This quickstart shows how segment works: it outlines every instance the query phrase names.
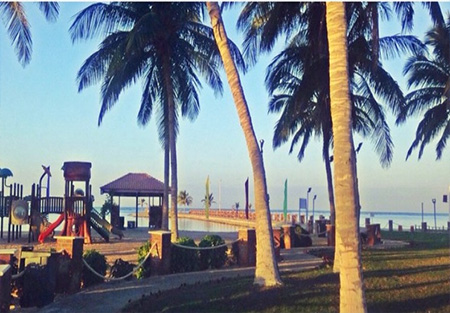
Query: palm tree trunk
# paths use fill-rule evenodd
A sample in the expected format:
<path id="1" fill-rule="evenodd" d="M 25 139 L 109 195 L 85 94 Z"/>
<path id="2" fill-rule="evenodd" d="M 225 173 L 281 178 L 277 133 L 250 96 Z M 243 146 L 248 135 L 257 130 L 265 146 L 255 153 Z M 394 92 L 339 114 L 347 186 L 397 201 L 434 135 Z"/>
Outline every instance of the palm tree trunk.
<path id="1" fill-rule="evenodd" d="M 175 105 L 172 81 L 171 78 L 171 67 L 168 55 L 166 57 L 163 61 L 164 81 L 164 86 L 167 99 L 168 128 L 168 138 L 170 154 L 170 168 L 171 186 L 170 190 L 171 198 L 171 207 L 169 216 L 171 224 L 171 240 L 175 242 L 178 238 L 178 225 L 177 202 L 177 162 L 176 145 L 175 122 Z"/>
<path id="2" fill-rule="evenodd" d="M 175 124 L 173 120 L 174 110 L 175 110 L 174 105 L 173 97 L 171 97 L 172 107 L 169 112 L 171 118 L 169 118 L 170 127 L 170 133 L 171 141 L 170 139 L 171 155 L 171 207 L 170 211 L 171 231 L 171 241 L 178 241 L 178 222 L 177 199 L 178 188 L 177 183 L 177 160 L 176 147 L 175 128 Z"/>
<path id="3" fill-rule="evenodd" d="M 215 39 L 223 62 L 228 81 L 233 97 L 239 118 L 240 123 L 243 130 L 246 141 L 254 177 L 256 224 L 257 255 L 256 257 L 255 284 L 267 286 L 273 286 L 282 284 L 275 255 L 273 234 L 268 201 L 265 171 L 262 156 L 252 124 L 250 115 L 236 66 L 230 52 L 228 40 L 217 2 L 206 2 L 210 17 Z"/>
<path id="4" fill-rule="evenodd" d="M 168 230 L 168 215 L 169 217 L 168 211 L 169 187 L 170 171 L 169 173 L 170 165 L 170 149 L 168 136 L 168 132 L 167 130 L 168 126 L 166 124 L 166 130 L 164 146 L 164 189 L 163 193 L 162 214 L 162 223 L 161 228 L 164 230 Z"/>
<path id="5" fill-rule="evenodd" d="M 330 221 L 332 225 L 335 225 L 335 206 L 334 195 L 333 180 L 331 167 L 330 162 L 330 156 L 329 152 L 330 144 L 331 139 L 328 131 L 323 126 L 323 156 L 325 165 L 327 181 L 328 196 L 329 200 L 330 212 Z"/>
<path id="6" fill-rule="evenodd" d="M 355 155 L 352 136 L 351 108 L 349 94 L 348 64 L 347 57 L 346 22 L 344 2 L 326 2 L 327 12 L 326 17 L 327 21 L 330 65 L 330 90 L 331 108 L 334 142 L 334 168 L 336 211 L 336 231 L 339 237 L 340 267 L 340 312 L 367 312 L 365 300 L 359 243 L 358 224 L 356 217 L 357 198 L 355 168 Z"/>

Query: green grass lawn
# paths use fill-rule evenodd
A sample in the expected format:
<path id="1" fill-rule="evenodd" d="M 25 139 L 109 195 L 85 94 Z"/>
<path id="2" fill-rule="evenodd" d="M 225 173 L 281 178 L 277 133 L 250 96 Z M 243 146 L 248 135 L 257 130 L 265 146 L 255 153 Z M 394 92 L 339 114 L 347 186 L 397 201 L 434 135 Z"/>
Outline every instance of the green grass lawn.
<path id="1" fill-rule="evenodd" d="M 450 312 L 450 255 L 449 234 L 396 232 L 382 232 L 382 238 L 409 241 L 412 246 L 405 248 L 382 250 L 363 250 L 363 263 L 367 305 L 369 312 Z M 268 289 L 253 286 L 252 279 L 235 279 L 184 287 L 176 290 L 146 297 L 130 304 L 125 308 L 123 312 L 274 312 L 278 313 L 289 312 L 338 312 L 339 304 L 339 278 L 329 267 L 316 270 L 282 276 L 284 284 L 282 287 Z"/>

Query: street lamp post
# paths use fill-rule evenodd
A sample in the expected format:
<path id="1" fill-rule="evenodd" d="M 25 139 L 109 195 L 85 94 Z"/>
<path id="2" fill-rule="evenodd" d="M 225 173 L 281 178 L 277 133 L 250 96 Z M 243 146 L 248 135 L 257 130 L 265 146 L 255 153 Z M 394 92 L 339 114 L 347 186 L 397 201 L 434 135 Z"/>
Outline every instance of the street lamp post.
<path id="1" fill-rule="evenodd" d="M 307 197 L 306 212 L 306 224 L 309 225 L 309 217 L 308 213 L 309 205 L 309 193 L 310 193 L 312 189 L 310 186 L 307 191 Z"/>
<path id="2" fill-rule="evenodd" d="M 315 201 L 317 197 L 316 193 L 313 198 L 313 214 L 312 212 L 313 220 L 312 222 L 313 226 L 312 224 L 313 228 L 313 233 L 316 233 L 316 230 L 314 226 L 316 225 L 314 225 L 315 221 Z"/>
<path id="3" fill-rule="evenodd" d="M 434 208 L 434 222 L 435 230 L 437 229 L 436 218 L 436 199 L 434 198 L 433 197 L 432 201 Z"/>

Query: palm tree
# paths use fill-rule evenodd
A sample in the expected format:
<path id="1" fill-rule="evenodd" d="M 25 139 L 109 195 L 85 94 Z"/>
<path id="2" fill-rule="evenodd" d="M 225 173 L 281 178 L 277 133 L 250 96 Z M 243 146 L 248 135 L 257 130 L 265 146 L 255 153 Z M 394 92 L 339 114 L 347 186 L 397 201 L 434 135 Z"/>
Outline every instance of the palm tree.
<path id="1" fill-rule="evenodd" d="M 0 9 L 3 19 L 6 28 L 12 44 L 14 47 L 18 59 L 22 66 L 25 66 L 31 61 L 32 45 L 30 26 L 25 13 L 25 10 L 21 2 L 0 2 Z M 42 12 L 47 20 L 52 22 L 55 21 L 59 13 L 59 4 L 55 2 L 39 2 L 39 8 Z"/>
<path id="2" fill-rule="evenodd" d="M 205 203 L 205 206 L 208 205 L 206 206 L 210 207 L 212 203 L 215 203 L 214 198 L 214 197 L 213 193 L 209 193 L 211 194 L 205 194 L 204 199 L 203 199 L 200 201 Z"/>
<path id="3" fill-rule="evenodd" d="M 352 133 L 352 112 L 349 83 L 349 67 L 347 59 L 347 29 L 344 2 L 326 2 L 326 16 L 328 35 L 328 43 L 330 66 L 329 71 L 331 116 L 333 125 L 334 145 L 334 156 L 336 215 L 336 231 L 340 240 L 335 244 L 340 244 L 339 250 L 340 254 L 340 312 L 367 312 L 365 300 L 361 260 L 361 252 L 359 246 L 358 222 L 357 217 L 358 195 L 356 177 L 356 164 Z"/>
<path id="4" fill-rule="evenodd" d="M 121 92 L 138 79 L 143 78 L 143 90 L 141 103 L 138 115 L 138 122 L 144 126 L 148 123 L 155 105 L 157 110 L 159 138 L 164 148 L 164 181 L 165 187 L 163 201 L 163 228 L 168 229 L 168 199 L 170 178 L 172 241 L 178 238 L 177 215 L 177 172 L 176 139 L 178 131 L 178 113 L 194 121 L 199 111 L 198 89 L 202 86 L 197 75 L 204 76 L 208 84 L 218 93 L 222 93 L 222 85 L 217 68 L 220 63 L 211 28 L 205 26 L 200 23 L 203 6 L 201 3 L 167 3 L 115 2 L 110 4 L 100 3 L 91 5 L 78 14 L 70 29 L 72 40 L 87 39 L 99 34 L 105 35 L 100 48 L 85 61 L 78 73 L 79 91 L 102 80 L 101 94 L 102 98 L 99 119 L 100 124 L 106 112 L 116 103 Z M 237 56 L 236 47 L 232 46 Z"/>
<path id="5" fill-rule="evenodd" d="M 178 204 L 186 206 L 190 206 L 192 204 L 193 200 L 192 196 L 190 196 L 188 192 L 185 190 L 183 190 L 179 192 L 178 199 Z"/>
<path id="6" fill-rule="evenodd" d="M 425 44 L 433 49 L 431 54 L 423 53 L 417 54 L 410 58 L 407 62 L 404 69 L 404 75 L 408 76 L 408 88 L 413 89 L 406 97 L 407 101 L 407 106 L 398 116 L 397 122 L 404 122 L 408 117 L 419 114 L 422 118 L 418 125 L 415 138 L 407 153 L 407 160 L 415 149 L 419 147 L 418 160 L 422 157 L 425 148 L 433 139 L 438 138 L 436 149 L 436 159 L 441 159 L 448 139 L 450 136 L 450 82 L 450 18 L 448 18 L 446 25 L 435 25 L 431 30 L 427 32 L 425 39 Z"/>
<path id="7" fill-rule="evenodd" d="M 288 45 L 274 60 L 268 67 L 266 81 L 268 92 L 273 95 L 269 105 L 269 112 L 275 113 L 282 112 L 275 128 L 273 142 L 275 149 L 292 138 L 290 154 L 298 142 L 302 143 L 297 156 L 300 162 L 312 135 L 324 137 L 322 151 L 326 172 L 331 218 L 333 226 L 335 221 L 334 197 L 329 149 L 333 141 L 329 99 L 329 81 L 323 74 L 327 72 L 329 62 L 326 36 L 325 3 L 250 3 L 243 9 L 237 25 L 245 32 L 246 54 L 254 60 L 259 53 L 269 51 L 280 34 L 286 33 Z M 404 105 L 403 95 L 398 85 L 378 62 L 378 50 L 374 53 L 374 42 L 382 48 L 383 55 L 396 55 L 406 51 L 415 51 L 421 48 L 420 42 L 412 36 L 396 36 L 373 40 L 372 29 L 373 25 L 367 22 L 367 16 L 374 13 L 372 4 L 346 3 L 347 10 L 352 13 L 347 20 L 349 27 L 348 36 L 350 71 L 352 81 L 353 129 L 364 136 L 371 136 L 383 166 L 388 166 L 392 160 L 393 146 L 383 108 L 378 100 L 387 103 L 395 113 Z M 379 9 L 388 10 L 382 4 Z"/>
<path id="8" fill-rule="evenodd" d="M 215 38 L 224 66 L 227 77 L 246 142 L 253 171 L 254 179 L 255 206 L 256 218 L 256 231 L 257 249 L 255 277 L 255 284 L 267 286 L 273 286 L 281 284 L 281 280 L 275 256 L 274 243 L 267 192 L 267 187 L 263 159 L 253 127 L 250 115 L 240 79 L 233 57 L 230 51 L 230 44 L 223 23 L 220 9 L 217 2 L 206 2 Z"/>
<path id="9" fill-rule="evenodd" d="M 290 153 L 298 142 L 302 142 L 298 155 L 299 161 L 303 158 L 306 147 L 312 135 L 323 135 L 323 156 L 326 167 L 331 214 L 334 221 L 334 210 L 333 190 L 329 151 L 332 142 L 331 121 L 329 111 L 329 86 L 327 78 L 322 75 L 328 70 L 328 55 L 326 39 L 325 3 L 248 3 L 239 17 L 238 26 L 245 34 L 245 54 L 255 61 L 258 54 L 269 51 L 279 36 L 286 33 L 289 44 L 275 59 L 267 69 L 266 85 L 270 94 L 274 94 L 269 105 L 269 112 L 283 112 L 275 128 L 273 144 L 276 148 L 293 136 Z M 365 17 L 372 12 L 372 4 L 348 3 L 348 11 L 353 13 L 348 17 L 349 31 L 348 37 L 351 67 L 353 111 L 355 119 L 354 128 L 364 136 L 371 135 L 383 166 L 388 166 L 392 158 L 392 144 L 383 109 L 377 99 L 389 104 L 393 111 L 397 112 L 404 102 L 402 93 L 398 85 L 381 66 L 373 55 L 373 39 L 370 44 L 372 26 Z M 384 55 L 396 55 L 406 51 L 415 51 L 421 47 L 420 42 L 411 36 L 394 36 L 375 40 L 378 48 L 380 44 Z M 300 102 L 304 104 L 298 108 Z"/>

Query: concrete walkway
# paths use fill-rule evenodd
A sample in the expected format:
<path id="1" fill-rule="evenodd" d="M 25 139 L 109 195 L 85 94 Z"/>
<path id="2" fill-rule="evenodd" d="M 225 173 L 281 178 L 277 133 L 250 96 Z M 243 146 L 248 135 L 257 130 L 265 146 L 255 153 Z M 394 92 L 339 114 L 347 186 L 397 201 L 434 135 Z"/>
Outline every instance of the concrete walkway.
<path id="1" fill-rule="evenodd" d="M 68 312 L 110 313 L 119 312 L 129 302 L 140 299 L 142 296 L 160 292 L 177 288 L 184 285 L 192 285 L 203 282 L 216 281 L 228 278 L 245 277 L 250 277 L 254 275 L 254 267 L 249 267 L 245 268 L 237 268 L 175 274 L 151 277 L 146 279 L 129 281 L 120 281 L 104 283 L 82 291 L 76 294 L 59 298 L 53 303 L 40 309 L 35 308 L 31 308 L 15 310 L 12 312 L 44 312 L 63 313 Z M 281 254 L 283 259 L 279 264 L 280 272 L 295 272 L 308 270 L 318 268 L 322 263 L 322 259 L 316 257 L 305 253 L 305 248 L 297 248 L 289 250 L 282 250 Z"/>

